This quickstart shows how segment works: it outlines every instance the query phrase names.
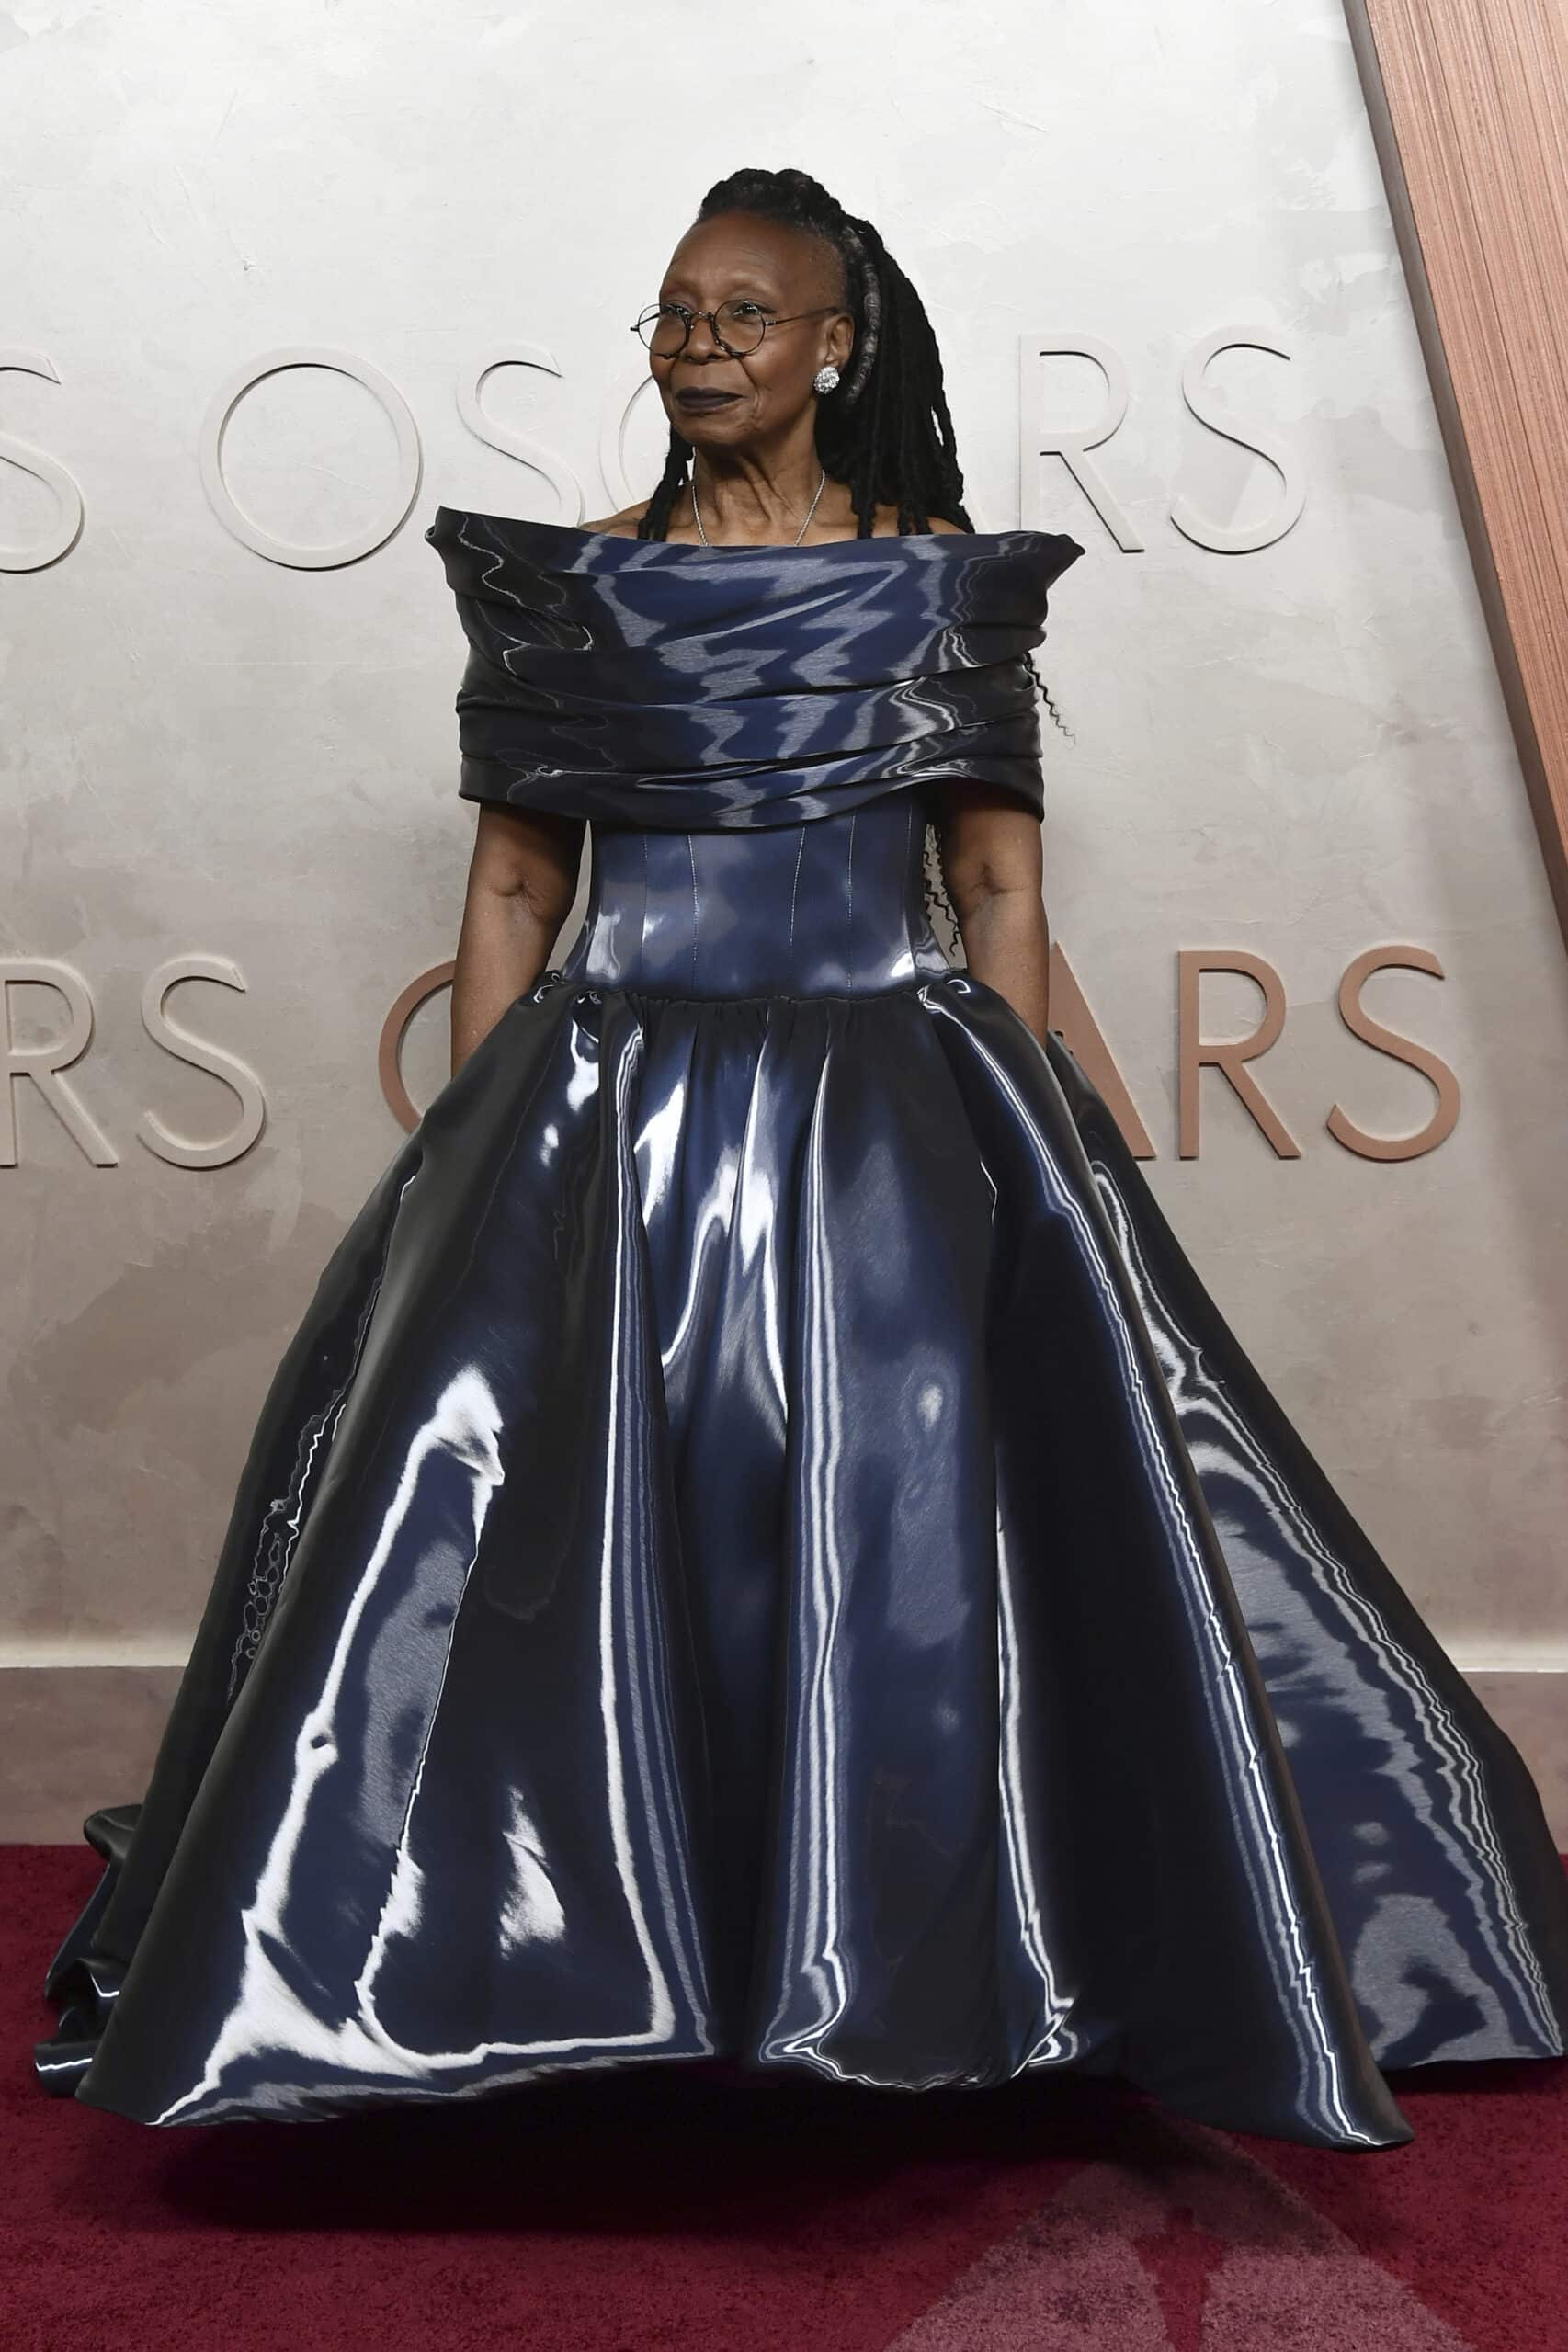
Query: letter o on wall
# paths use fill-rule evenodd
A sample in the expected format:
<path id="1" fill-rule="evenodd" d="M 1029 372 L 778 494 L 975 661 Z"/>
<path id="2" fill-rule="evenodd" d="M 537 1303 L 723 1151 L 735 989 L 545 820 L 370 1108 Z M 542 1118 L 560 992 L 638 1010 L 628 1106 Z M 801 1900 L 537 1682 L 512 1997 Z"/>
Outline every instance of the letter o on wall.
<path id="1" fill-rule="evenodd" d="M 408 516 L 419 488 L 420 451 L 416 423 L 407 402 L 384 374 L 355 355 L 327 347 L 301 346 L 278 349 L 243 366 L 216 392 L 201 426 L 199 451 L 201 477 L 210 503 L 226 528 L 245 546 L 269 561 L 293 568 L 334 569 L 359 560 L 390 540 Z M 272 373 L 301 367 L 323 368 L 344 374 L 361 384 L 383 408 L 393 426 L 397 446 L 397 511 L 386 525 L 376 525 L 333 546 L 295 546 L 258 528 L 236 505 L 222 474 L 222 434 L 235 407 L 252 387 Z"/>

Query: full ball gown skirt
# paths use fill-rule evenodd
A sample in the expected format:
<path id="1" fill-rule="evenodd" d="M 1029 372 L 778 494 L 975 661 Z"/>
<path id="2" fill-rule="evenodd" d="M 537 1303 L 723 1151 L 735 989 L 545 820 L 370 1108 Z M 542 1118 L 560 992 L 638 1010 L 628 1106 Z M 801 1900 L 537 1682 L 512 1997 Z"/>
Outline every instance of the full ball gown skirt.
<path id="1" fill-rule="evenodd" d="M 1202 1288 L 1097 1093 L 1060 1040 L 1042 1047 L 1001 997 L 942 954 L 921 904 L 924 814 L 943 777 L 990 776 L 1040 805 L 1038 718 L 1028 665 L 1051 580 L 1082 551 L 1051 534 L 934 535 L 744 552 L 634 541 L 441 508 L 433 528 L 472 646 L 460 708 L 466 795 L 581 812 L 592 822 L 591 903 L 567 960 L 514 1002 L 399 1148 L 328 1262 L 261 1411 L 206 1611 L 144 1801 L 89 1820 L 106 1870 L 50 1974 L 61 2027 L 38 2055 L 46 2085 L 151 2124 L 324 2117 L 387 2102 L 486 2095 L 559 2071 L 705 2057 L 907 2090 L 1068 2070 L 1129 2081 L 1199 2121 L 1344 2148 L 1387 2148 L 1412 2137 L 1381 2070 L 1446 2060 L 1561 2056 L 1568 2011 L 1568 1892 L 1531 1777 L 1339 1500 Z"/>

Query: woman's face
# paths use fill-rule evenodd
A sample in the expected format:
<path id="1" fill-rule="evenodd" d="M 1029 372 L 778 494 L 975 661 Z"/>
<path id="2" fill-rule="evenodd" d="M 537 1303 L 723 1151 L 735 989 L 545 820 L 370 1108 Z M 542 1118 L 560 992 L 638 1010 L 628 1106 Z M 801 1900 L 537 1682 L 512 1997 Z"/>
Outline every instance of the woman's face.
<path id="1" fill-rule="evenodd" d="M 696 319 L 684 349 L 673 356 L 649 355 L 667 415 L 683 438 L 699 448 L 727 448 L 773 437 L 796 420 L 814 402 L 812 377 L 829 360 L 845 371 L 853 342 L 853 320 L 845 309 L 839 258 L 825 242 L 796 228 L 743 212 L 721 214 L 693 225 L 677 245 L 658 291 L 658 301 L 708 313 L 734 300 L 749 301 L 783 324 L 769 326 L 754 351 L 733 358 L 719 346 L 708 318 Z"/>

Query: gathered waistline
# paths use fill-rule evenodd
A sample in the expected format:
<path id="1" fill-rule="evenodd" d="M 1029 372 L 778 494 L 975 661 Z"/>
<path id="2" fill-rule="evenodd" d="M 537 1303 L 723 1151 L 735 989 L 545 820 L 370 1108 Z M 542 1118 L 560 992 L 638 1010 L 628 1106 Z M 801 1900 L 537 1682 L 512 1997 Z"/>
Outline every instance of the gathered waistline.
<path id="1" fill-rule="evenodd" d="M 547 969 L 526 994 L 528 1001 L 540 1001 L 561 986 L 591 1002 L 599 1003 L 609 997 L 699 1006 L 747 1006 L 873 1004 L 915 995 L 930 985 L 957 981 L 971 984 L 973 977 L 964 966 L 950 966 L 945 972 L 921 971 L 909 978 L 882 987 L 836 991 L 775 989 L 730 993 L 700 993 L 644 984 L 631 980 L 615 983 L 585 983 L 555 966 Z"/>

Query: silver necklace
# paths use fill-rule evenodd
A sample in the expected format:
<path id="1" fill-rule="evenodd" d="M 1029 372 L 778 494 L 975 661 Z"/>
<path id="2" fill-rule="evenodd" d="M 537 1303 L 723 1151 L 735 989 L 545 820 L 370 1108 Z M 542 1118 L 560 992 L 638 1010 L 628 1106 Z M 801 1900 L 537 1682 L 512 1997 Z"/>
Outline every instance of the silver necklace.
<path id="1" fill-rule="evenodd" d="M 697 496 L 695 476 L 693 472 L 691 489 L 694 517 L 699 539 L 704 545 L 733 545 L 748 543 L 726 542 L 713 542 L 709 540 L 703 526 Z M 816 492 L 794 542 L 782 544 L 799 545 L 814 513 L 825 482 L 825 470 L 824 468 Z"/>

